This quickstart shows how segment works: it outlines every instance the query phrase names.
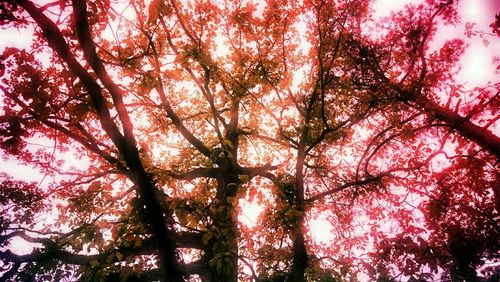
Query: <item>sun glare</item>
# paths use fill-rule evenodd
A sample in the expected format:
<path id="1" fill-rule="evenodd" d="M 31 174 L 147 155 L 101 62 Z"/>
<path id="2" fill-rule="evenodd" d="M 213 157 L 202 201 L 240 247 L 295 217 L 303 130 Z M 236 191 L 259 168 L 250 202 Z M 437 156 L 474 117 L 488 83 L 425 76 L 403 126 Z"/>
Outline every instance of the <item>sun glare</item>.
<path id="1" fill-rule="evenodd" d="M 461 2 L 461 12 L 462 16 L 468 21 L 472 21 L 478 24 L 478 25 L 482 25 L 489 24 L 489 18 L 484 16 L 489 14 L 487 4 L 488 0 L 486 1 L 469 0 L 465 0 Z"/>
<path id="2" fill-rule="evenodd" d="M 33 36 L 31 30 L 21 29 L 4 29 L 0 34 L 0 51 L 7 47 L 11 47 L 15 46 L 17 48 L 27 48 L 32 42 L 32 38 Z"/>
<path id="3" fill-rule="evenodd" d="M 376 0 L 373 5 L 374 12 L 374 16 L 375 18 L 379 18 L 389 16 L 391 12 L 394 12 L 400 10 L 406 5 L 411 3 L 415 3 L 422 2 L 419 0 L 418 1 L 412 0 Z"/>
<path id="4" fill-rule="evenodd" d="M 316 219 L 314 219 L 309 222 L 309 226 L 311 234 L 316 243 L 322 244 L 326 244 L 330 243 L 333 239 L 334 238 L 333 233 L 333 227 L 331 223 L 327 220 L 325 216 L 321 216 Z"/>
<path id="5" fill-rule="evenodd" d="M 27 255 L 31 253 L 37 246 L 36 244 L 30 243 L 19 237 L 15 237 L 10 240 L 9 249 L 14 250 L 14 252 L 18 255 Z"/>
<path id="6" fill-rule="evenodd" d="M 491 56 L 486 48 L 481 43 L 477 42 L 473 42 L 466 50 L 464 54 L 461 59 L 462 69 L 457 78 L 459 82 L 463 82 L 468 88 L 472 88 L 478 86 L 483 85 L 491 81 L 496 77 L 495 72 L 495 68 L 491 61 Z"/>
<path id="7" fill-rule="evenodd" d="M 240 222 L 247 226 L 247 227 L 251 228 L 255 227 L 258 222 L 259 217 L 263 210 L 264 210 L 264 206 L 254 202 L 247 201 L 243 199 L 240 202 L 241 210 L 241 214 L 239 218 Z"/>

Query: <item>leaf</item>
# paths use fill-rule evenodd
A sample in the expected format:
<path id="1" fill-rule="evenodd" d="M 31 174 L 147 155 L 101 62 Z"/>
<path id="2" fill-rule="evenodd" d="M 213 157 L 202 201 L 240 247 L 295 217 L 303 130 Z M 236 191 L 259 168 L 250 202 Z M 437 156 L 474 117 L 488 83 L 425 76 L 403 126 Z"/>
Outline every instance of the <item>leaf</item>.
<path id="1" fill-rule="evenodd" d="M 230 148 L 234 148 L 234 144 L 229 140 L 228 139 L 224 139 L 223 142 L 223 144 Z"/>
<path id="2" fill-rule="evenodd" d="M 204 245 L 208 245 L 208 243 L 212 238 L 213 237 L 212 232 L 209 231 L 202 236 L 202 241 Z"/>
<path id="3" fill-rule="evenodd" d="M 249 181 L 250 179 L 248 175 L 238 175 L 238 177 L 242 183 L 245 183 Z"/>
<path id="4" fill-rule="evenodd" d="M 108 264 L 111 264 L 112 263 L 114 259 L 114 255 L 113 254 L 109 254 L 111 255 L 108 255 L 105 262 Z"/>
<path id="5" fill-rule="evenodd" d="M 100 264 L 101 263 L 97 260 L 92 260 L 90 263 L 91 266 L 94 267 L 94 268 L 99 266 Z"/>
<path id="6" fill-rule="evenodd" d="M 88 189 L 89 193 L 90 191 L 91 193 L 100 191 L 102 184 L 102 182 L 100 181 L 94 181 L 89 185 Z"/>
<path id="7" fill-rule="evenodd" d="M 159 19 L 160 13 L 160 1 L 162 0 L 153 0 L 150 4 L 148 9 L 149 15 L 148 19 L 148 23 L 153 24 Z"/>
<path id="8" fill-rule="evenodd" d="M 143 240 L 139 237 L 134 237 L 134 247 L 138 248 L 142 246 L 142 242 Z"/>
<path id="9" fill-rule="evenodd" d="M 233 153 L 228 150 L 224 150 L 225 153 L 228 159 L 229 157 L 230 159 L 234 158 L 234 157 Z"/>
<path id="10" fill-rule="evenodd" d="M 117 259 L 117 260 L 121 261 L 123 258 L 124 257 L 122 253 L 118 251 L 117 252 L 116 250 L 115 255 Z"/>

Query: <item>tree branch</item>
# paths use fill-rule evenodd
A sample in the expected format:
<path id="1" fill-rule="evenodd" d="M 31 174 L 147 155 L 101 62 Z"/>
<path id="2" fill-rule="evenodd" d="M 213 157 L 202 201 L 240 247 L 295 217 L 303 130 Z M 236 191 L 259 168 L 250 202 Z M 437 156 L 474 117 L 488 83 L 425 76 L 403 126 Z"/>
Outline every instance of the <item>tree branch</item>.
<path id="1" fill-rule="evenodd" d="M 207 178 L 216 178 L 220 177 L 220 169 L 216 168 L 197 168 L 185 173 L 171 173 L 169 174 L 172 178 L 182 180 L 193 180 L 193 179 L 206 177 Z"/>
<path id="2" fill-rule="evenodd" d="M 78 40 L 86 58 L 90 65 L 111 95 L 122 125 L 124 133 L 124 137 L 135 145 L 135 139 L 133 133 L 133 126 L 123 101 L 123 92 L 113 81 L 108 74 L 101 60 L 97 54 L 95 46 L 89 27 L 87 15 L 87 8 L 86 1 L 78 0 L 73 0 L 73 12 L 76 28 L 75 28 Z"/>
<path id="3" fill-rule="evenodd" d="M 343 184 L 339 186 L 321 193 L 315 195 L 305 200 L 305 201 L 310 203 L 320 199 L 326 196 L 337 193 L 346 189 L 350 187 L 355 186 L 364 185 L 380 181 L 383 177 L 387 177 L 391 175 L 388 173 L 382 173 L 378 175 L 366 178 L 362 180 L 348 182 Z"/>

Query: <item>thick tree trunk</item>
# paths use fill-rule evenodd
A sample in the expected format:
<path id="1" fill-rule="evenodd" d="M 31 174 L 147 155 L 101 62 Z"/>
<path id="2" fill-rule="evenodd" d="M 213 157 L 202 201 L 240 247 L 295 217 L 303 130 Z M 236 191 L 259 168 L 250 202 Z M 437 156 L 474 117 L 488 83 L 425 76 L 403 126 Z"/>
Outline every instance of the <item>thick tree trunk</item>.
<path id="1" fill-rule="evenodd" d="M 290 274 L 290 281 L 305 281 L 305 272 L 308 265 L 308 257 L 307 250 L 305 245 L 304 230 L 304 217 L 301 215 L 297 221 L 292 237 L 293 237 L 293 261 L 292 268 Z"/>
<path id="2" fill-rule="evenodd" d="M 179 267 L 178 261 L 176 255 L 176 245 L 173 237 L 173 233 L 168 229 L 166 220 L 163 214 L 164 212 L 155 194 L 156 188 L 148 175 L 139 172 L 136 178 L 136 182 L 139 198 L 144 206 L 144 213 L 149 222 L 147 222 L 151 229 L 159 252 L 159 265 L 162 281 L 168 281 L 177 282 L 184 281 L 182 272 Z"/>
<path id="3" fill-rule="evenodd" d="M 295 225 L 292 231 L 293 249 L 293 261 L 291 270 L 289 276 L 289 281 L 305 281 L 305 272 L 308 265 L 308 256 L 305 244 L 304 227 L 304 179 L 303 170 L 305 158 L 305 142 L 301 142 L 301 146 L 299 146 L 298 151 L 296 166 L 294 197 L 294 201 L 293 205 L 298 215 L 295 221 Z M 308 134 L 306 130 L 302 138 Z"/>
<path id="4" fill-rule="evenodd" d="M 234 177 L 226 179 L 218 179 L 217 184 L 217 190 L 216 201 L 211 209 L 214 228 L 211 231 L 213 235 L 208 244 L 206 250 L 210 270 L 208 275 L 204 279 L 208 281 L 223 281 L 234 282 L 238 281 L 238 244 L 237 240 L 238 234 L 237 219 L 237 215 L 233 206 L 234 199 L 238 187 L 238 183 Z"/>

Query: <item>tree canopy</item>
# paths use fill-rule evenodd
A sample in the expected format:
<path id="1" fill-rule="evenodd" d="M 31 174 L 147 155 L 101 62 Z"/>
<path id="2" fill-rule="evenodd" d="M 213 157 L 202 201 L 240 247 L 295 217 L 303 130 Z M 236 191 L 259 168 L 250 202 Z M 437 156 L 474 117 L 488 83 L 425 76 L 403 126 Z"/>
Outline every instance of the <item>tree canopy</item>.
<path id="1" fill-rule="evenodd" d="M 144 1 L 86 0 L 59 1 L 1 0 L 0 5 L 2 29 L 32 29 L 34 38 L 29 49 L 5 48 L 1 56 L 1 77 L 0 145 L 2 152 L 20 163 L 33 166 L 46 176 L 42 182 L 31 182 L 0 173 L 0 280 L 17 281 L 349 281 L 365 280 L 456 281 L 497 281 L 500 274 L 500 191 L 498 118 L 500 80 L 470 90 L 455 80 L 466 45 L 460 38 L 439 42 L 435 34 L 440 25 L 461 24 L 456 1 L 421 0 L 383 18 L 375 18 L 371 0 L 270 0 L 262 1 L 160 0 Z M 469 23 L 467 36 L 499 37 L 500 13 L 489 31 L 475 31 Z M 16 252 L 16 239 L 32 247 L 29 253 Z M 315 226 L 331 237 L 320 241 Z"/>

